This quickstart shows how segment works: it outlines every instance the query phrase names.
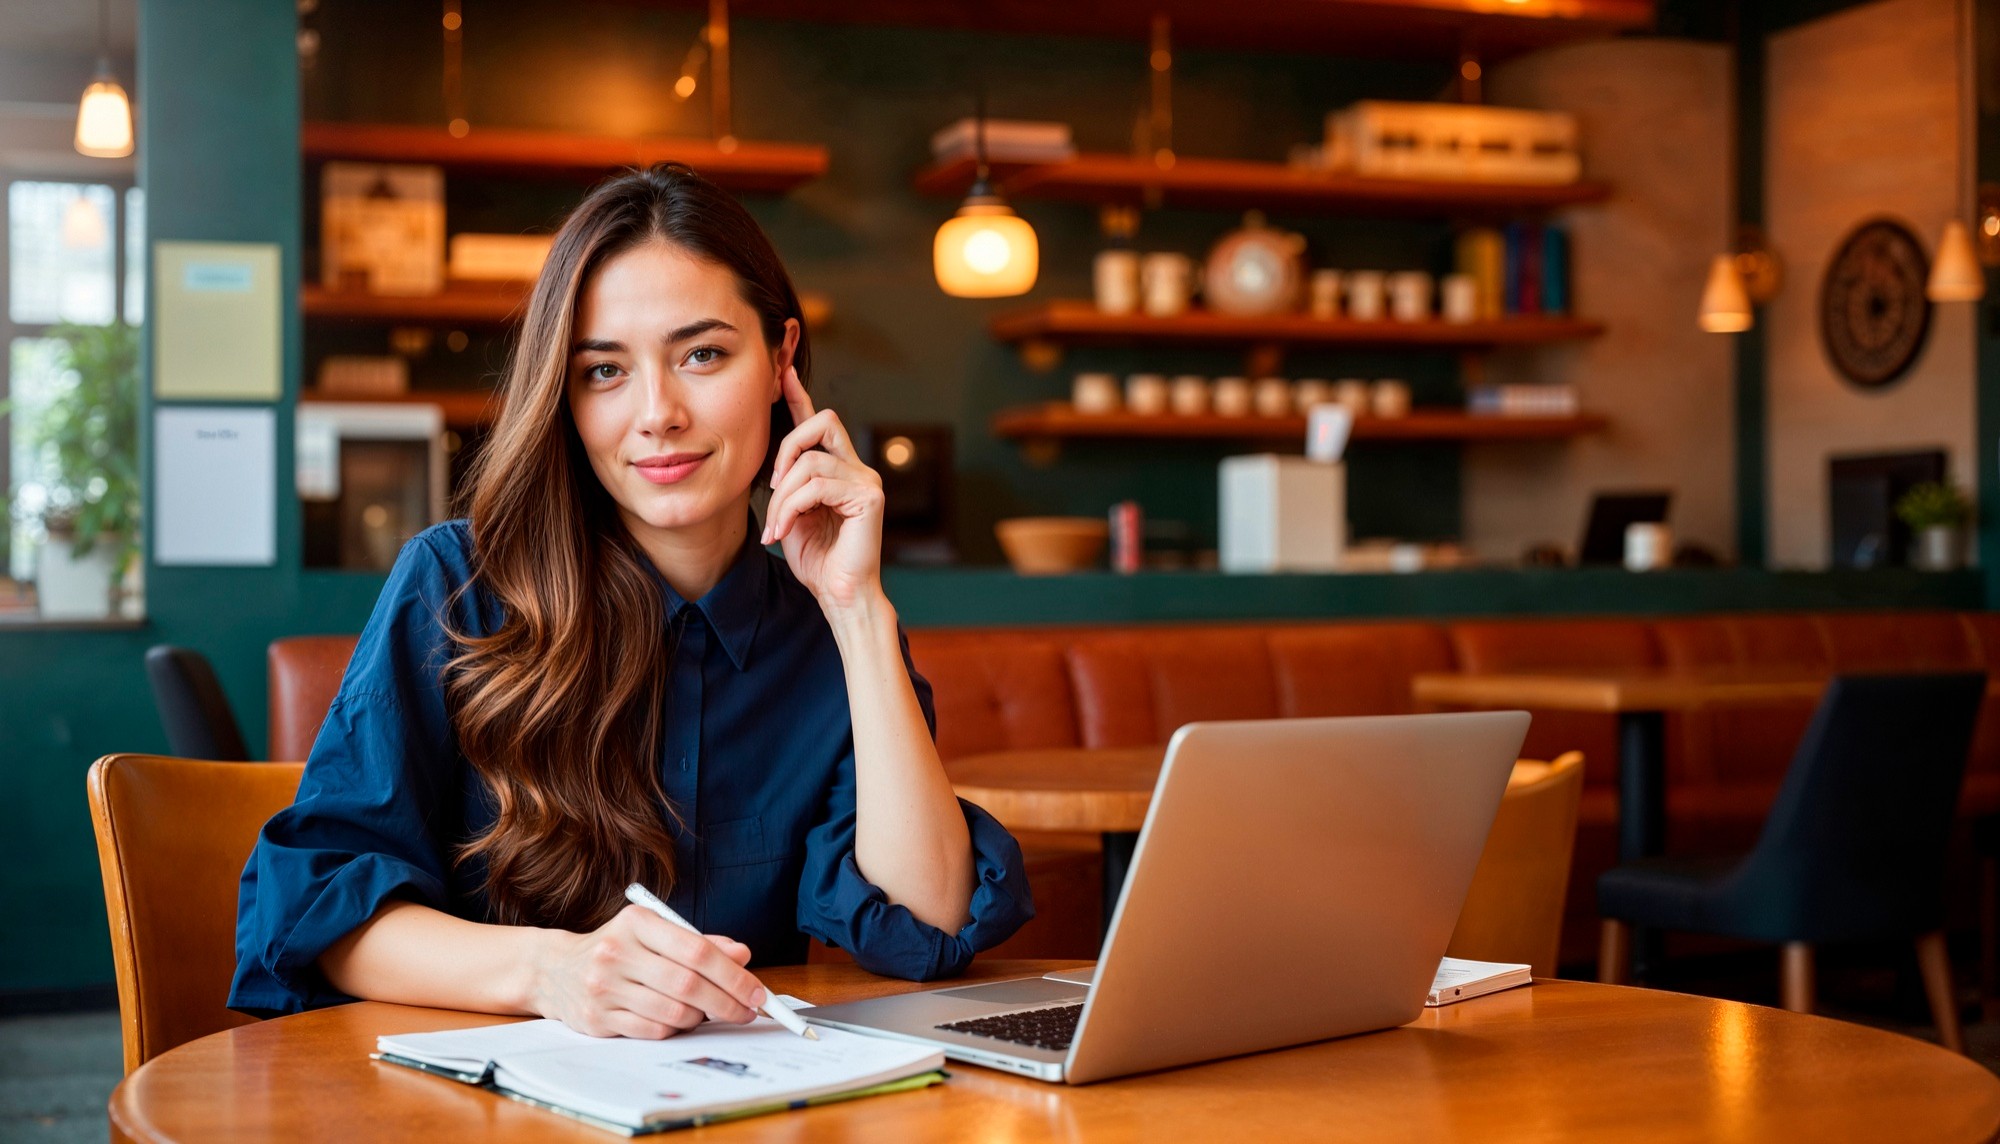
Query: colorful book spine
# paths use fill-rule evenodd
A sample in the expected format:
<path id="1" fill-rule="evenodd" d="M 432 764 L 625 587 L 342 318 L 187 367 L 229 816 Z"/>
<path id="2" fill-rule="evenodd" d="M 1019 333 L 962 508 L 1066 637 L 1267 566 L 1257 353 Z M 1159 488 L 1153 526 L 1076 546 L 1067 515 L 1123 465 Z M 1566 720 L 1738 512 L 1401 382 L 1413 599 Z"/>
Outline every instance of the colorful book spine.
<path id="1" fill-rule="evenodd" d="M 1522 224 L 1510 221 L 1503 229 L 1502 300 L 1502 313 L 1508 315 L 1517 314 L 1520 309 L 1520 286 L 1523 245 Z"/>
<path id="2" fill-rule="evenodd" d="M 1551 315 L 1562 315 L 1570 312 L 1570 254 L 1569 236 L 1564 228 L 1552 225 L 1544 228 L 1543 243 L 1542 312 Z"/>
<path id="3" fill-rule="evenodd" d="M 1455 270 L 1474 279 L 1477 304 L 1477 316 L 1482 319 L 1492 319 L 1500 316 L 1503 304 L 1503 241 L 1498 231 L 1484 226 L 1461 231 L 1456 241 Z"/>
<path id="4" fill-rule="evenodd" d="M 1522 249 L 1519 263 L 1520 275 L 1518 312 L 1524 314 L 1539 314 L 1542 309 L 1543 252 L 1542 229 L 1538 224 L 1529 223 L 1522 226 Z"/>

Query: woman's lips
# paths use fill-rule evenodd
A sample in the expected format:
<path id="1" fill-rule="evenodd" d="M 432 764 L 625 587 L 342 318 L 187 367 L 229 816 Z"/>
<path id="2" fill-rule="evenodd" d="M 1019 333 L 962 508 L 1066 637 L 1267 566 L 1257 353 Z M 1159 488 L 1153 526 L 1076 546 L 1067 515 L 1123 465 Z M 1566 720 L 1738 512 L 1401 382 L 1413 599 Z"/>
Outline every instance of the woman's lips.
<path id="1" fill-rule="evenodd" d="M 633 463 L 640 476 L 653 484 L 664 485 L 679 482 L 694 472 L 708 455 L 676 454 L 664 457 L 646 459 Z"/>

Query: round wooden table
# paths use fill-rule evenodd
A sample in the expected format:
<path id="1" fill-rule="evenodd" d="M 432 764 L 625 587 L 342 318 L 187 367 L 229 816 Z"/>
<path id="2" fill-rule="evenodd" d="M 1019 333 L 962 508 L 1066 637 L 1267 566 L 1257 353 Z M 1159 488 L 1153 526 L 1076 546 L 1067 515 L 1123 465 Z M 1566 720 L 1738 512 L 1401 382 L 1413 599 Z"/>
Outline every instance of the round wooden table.
<path id="1" fill-rule="evenodd" d="M 945 764 L 957 795 L 982 807 L 1009 829 L 1100 832 L 1103 840 L 1102 879 L 1102 925 L 1109 927 L 1164 759 L 1164 747 L 1157 745 L 1133 748 L 1020 750 L 962 757 Z"/>
<path id="2" fill-rule="evenodd" d="M 1431 1011 L 1399 1029 L 1074 1088 L 962 1065 L 939 1087 L 712 1126 L 674 1135 L 688 1140 L 883 1141 L 1125 1141 L 1237 1139 L 1689 1142 L 1797 1140 L 1987 1142 L 2000 1130 L 2000 1078 L 1927 1042 L 1828 1019 L 1659 991 L 1562 981 L 1539 983 Z M 611 1135 L 477 1089 L 367 1059 L 378 1035 L 494 1023 L 498 1017 L 362 1002 L 232 1029 L 175 1048 L 126 1077 L 109 1102 L 114 1137 L 147 1142 L 384 1141 L 564 1141 L 605 1144 Z M 825 1004 L 916 988 L 846 964 L 766 969 L 771 988 Z M 1078 963 L 975 962 L 974 980 L 1035 974 Z"/>

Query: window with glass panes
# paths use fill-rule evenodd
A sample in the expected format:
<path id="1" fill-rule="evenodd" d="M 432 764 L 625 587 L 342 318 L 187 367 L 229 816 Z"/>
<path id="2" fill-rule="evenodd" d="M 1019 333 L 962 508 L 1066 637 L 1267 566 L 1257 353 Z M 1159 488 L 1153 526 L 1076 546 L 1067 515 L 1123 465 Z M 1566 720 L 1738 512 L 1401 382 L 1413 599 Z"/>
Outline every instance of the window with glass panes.
<path id="1" fill-rule="evenodd" d="M 54 393 L 67 384 L 64 345 L 49 334 L 60 323 L 142 325 L 145 290 L 140 252 L 144 249 L 143 190 L 122 183 L 65 181 L 19 177 L 5 180 L 5 195 L 0 197 L 0 227 L 8 246 L 0 267 L 0 341 L 6 348 L 0 394 L 6 414 L 0 421 L 0 472 L 7 480 L 8 526 L 0 536 L 0 572 L 19 580 L 32 579 L 36 549 L 44 539 L 41 522 L 51 476 L 28 447 L 27 434 Z"/>

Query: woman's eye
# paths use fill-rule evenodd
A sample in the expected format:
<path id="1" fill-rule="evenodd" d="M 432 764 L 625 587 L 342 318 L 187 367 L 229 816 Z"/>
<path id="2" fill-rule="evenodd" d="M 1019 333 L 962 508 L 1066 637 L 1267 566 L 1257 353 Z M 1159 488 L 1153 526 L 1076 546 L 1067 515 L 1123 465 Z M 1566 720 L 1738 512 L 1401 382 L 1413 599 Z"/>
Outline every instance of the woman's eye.
<path id="1" fill-rule="evenodd" d="M 701 365 L 712 364 L 720 360 L 724 354 L 718 347 L 697 347 L 688 354 L 688 361 L 692 364 Z"/>
<path id="2" fill-rule="evenodd" d="M 587 368 L 585 372 L 585 380 L 594 382 L 610 380 L 617 373 L 617 366 L 612 363 L 598 363 Z"/>

